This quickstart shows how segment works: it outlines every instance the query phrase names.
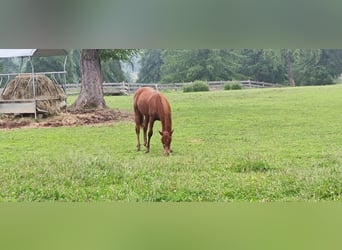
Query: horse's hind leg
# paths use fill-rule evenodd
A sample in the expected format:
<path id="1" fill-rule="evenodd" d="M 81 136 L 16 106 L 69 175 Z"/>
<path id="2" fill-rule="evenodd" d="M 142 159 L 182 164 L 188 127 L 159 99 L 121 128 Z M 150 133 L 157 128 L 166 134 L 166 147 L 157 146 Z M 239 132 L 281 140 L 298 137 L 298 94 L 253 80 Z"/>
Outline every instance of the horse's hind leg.
<path id="1" fill-rule="evenodd" d="M 136 125 L 136 129 L 135 127 L 137 138 L 137 145 L 136 148 L 137 146 L 137 151 L 140 151 L 140 137 L 139 139 L 140 135 L 140 125 Z"/>
<path id="2" fill-rule="evenodd" d="M 140 151 L 140 129 L 142 117 L 141 114 L 135 114 L 135 120 L 136 124 L 135 129 L 137 137 L 137 151 Z"/>

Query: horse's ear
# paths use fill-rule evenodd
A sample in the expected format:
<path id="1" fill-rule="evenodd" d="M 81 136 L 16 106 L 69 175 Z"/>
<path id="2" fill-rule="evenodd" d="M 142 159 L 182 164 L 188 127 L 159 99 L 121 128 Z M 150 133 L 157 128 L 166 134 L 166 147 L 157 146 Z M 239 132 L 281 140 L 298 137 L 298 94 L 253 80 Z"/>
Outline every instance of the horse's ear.
<path id="1" fill-rule="evenodd" d="M 159 132 L 159 133 L 162 137 L 163 133 L 160 131 Z"/>
<path id="2" fill-rule="evenodd" d="M 171 132 L 171 136 L 173 134 L 174 130 L 172 130 Z"/>

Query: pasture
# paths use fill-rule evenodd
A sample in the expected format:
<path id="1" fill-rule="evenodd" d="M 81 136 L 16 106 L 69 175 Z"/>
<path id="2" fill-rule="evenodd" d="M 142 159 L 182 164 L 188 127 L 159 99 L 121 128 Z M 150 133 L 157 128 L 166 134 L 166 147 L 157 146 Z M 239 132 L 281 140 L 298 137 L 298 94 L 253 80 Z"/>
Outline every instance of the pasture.
<path id="1" fill-rule="evenodd" d="M 342 192 L 342 114 L 342 85 L 335 86 L 264 89 L 189 93 L 171 92 L 165 93 L 172 107 L 174 134 L 172 144 L 173 153 L 168 158 L 164 156 L 159 134 L 160 122 L 156 122 L 152 139 L 150 153 L 136 152 L 135 121 L 124 121 L 109 125 L 0 130 L 0 201 L 201 201 L 255 201 L 259 202 L 278 201 L 300 201 L 341 200 Z M 133 112 L 132 96 L 106 96 L 107 105 L 113 108 Z M 69 97 L 68 103 L 72 103 L 75 97 Z"/>

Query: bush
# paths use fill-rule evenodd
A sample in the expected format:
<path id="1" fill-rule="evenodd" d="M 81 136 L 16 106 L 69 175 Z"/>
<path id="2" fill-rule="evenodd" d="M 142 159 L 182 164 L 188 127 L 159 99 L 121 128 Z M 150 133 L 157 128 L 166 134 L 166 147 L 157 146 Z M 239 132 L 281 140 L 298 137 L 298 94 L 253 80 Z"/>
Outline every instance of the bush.
<path id="1" fill-rule="evenodd" d="M 185 85 L 187 86 L 183 86 L 183 92 L 193 92 L 193 86 L 191 85 Z"/>
<path id="2" fill-rule="evenodd" d="M 232 83 L 231 89 L 234 90 L 238 90 L 242 89 L 242 85 L 239 83 L 234 83 L 233 85 Z"/>
<path id="3" fill-rule="evenodd" d="M 228 83 L 228 82 L 224 84 L 224 90 L 231 90 L 231 83 Z"/>
<path id="4" fill-rule="evenodd" d="M 209 91 L 209 86 L 207 82 L 201 81 L 196 81 L 193 83 L 183 87 L 183 92 L 196 92 L 205 91 Z"/>
<path id="5" fill-rule="evenodd" d="M 242 85 L 238 82 L 226 82 L 224 85 L 224 90 L 237 90 L 242 89 Z"/>

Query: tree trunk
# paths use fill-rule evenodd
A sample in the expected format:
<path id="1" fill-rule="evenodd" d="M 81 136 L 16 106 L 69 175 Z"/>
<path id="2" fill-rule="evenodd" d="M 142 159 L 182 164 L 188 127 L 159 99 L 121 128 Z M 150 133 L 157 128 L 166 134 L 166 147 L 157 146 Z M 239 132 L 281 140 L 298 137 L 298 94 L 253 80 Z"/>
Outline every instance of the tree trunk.
<path id="1" fill-rule="evenodd" d="M 295 83 L 293 75 L 292 66 L 291 58 L 289 50 L 286 53 L 286 60 L 288 68 L 288 74 L 289 84 L 291 87 L 295 87 Z"/>
<path id="2" fill-rule="evenodd" d="M 82 81 L 81 86 L 81 90 L 80 94 L 77 99 L 73 105 L 73 108 L 78 109 L 100 109 L 106 107 L 105 101 L 103 95 L 103 88 L 102 84 L 103 82 L 102 78 L 101 65 L 99 54 L 97 49 L 82 49 L 80 62 L 81 66 L 81 77 Z"/>

